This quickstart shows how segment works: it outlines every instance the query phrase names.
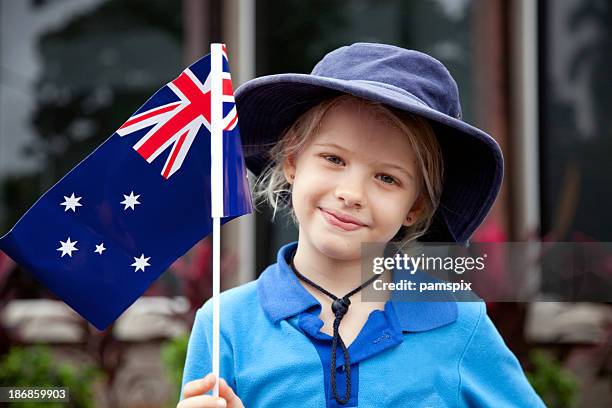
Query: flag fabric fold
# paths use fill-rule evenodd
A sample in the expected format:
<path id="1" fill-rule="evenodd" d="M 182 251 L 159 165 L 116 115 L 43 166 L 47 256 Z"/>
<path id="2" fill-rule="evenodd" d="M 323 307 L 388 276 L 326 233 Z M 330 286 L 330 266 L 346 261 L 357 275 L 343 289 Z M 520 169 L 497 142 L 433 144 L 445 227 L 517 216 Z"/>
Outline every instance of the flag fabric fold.
<path id="1" fill-rule="evenodd" d="M 223 112 L 223 216 L 222 223 L 253 210 L 242 150 L 227 54 L 223 46 L 222 95 L 211 100 L 211 55 L 203 57 L 158 91 L 108 139 L 41 197 L 0 241 L 0 248 L 14 260 L 28 270 L 50 290 L 100 330 L 105 329 L 147 289 L 175 260 L 212 231 L 211 198 L 211 106 L 217 104 Z"/>

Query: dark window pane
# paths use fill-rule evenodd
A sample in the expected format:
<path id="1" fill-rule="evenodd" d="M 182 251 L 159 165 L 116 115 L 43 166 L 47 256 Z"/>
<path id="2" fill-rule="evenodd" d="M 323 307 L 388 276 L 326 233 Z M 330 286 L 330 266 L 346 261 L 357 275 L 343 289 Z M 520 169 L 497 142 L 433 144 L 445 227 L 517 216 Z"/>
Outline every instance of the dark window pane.
<path id="1" fill-rule="evenodd" d="M 593 0 L 571 1 L 548 0 L 541 3 L 539 19 L 541 28 L 540 77 L 541 117 L 541 158 L 542 216 L 543 232 L 558 240 L 579 241 L 585 239 L 612 241 L 612 218 L 609 213 L 612 199 L 612 126 L 610 115 L 612 108 L 612 6 L 610 2 Z"/>

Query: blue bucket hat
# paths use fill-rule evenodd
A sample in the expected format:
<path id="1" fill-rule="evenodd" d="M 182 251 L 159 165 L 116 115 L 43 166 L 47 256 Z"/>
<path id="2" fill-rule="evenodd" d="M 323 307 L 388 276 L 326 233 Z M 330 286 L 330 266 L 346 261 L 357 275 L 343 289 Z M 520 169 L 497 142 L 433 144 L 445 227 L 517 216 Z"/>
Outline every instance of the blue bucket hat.
<path id="1" fill-rule="evenodd" d="M 235 95 L 246 165 L 257 177 L 270 162 L 269 150 L 300 115 L 323 100 L 346 93 L 368 100 L 382 103 L 392 108 L 413 113 L 427 119 L 432 126 L 440 145 L 444 161 L 444 177 L 441 201 L 428 232 L 419 240 L 431 242 L 452 242 L 465 243 L 487 215 L 500 189 L 503 175 L 503 159 L 501 151 L 495 140 L 483 131 L 462 121 L 460 101 L 456 83 L 446 68 L 437 60 L 423 53 L 383 44 L 356 43 L 330 52 L 316 65 L 310 74 L 291 73 L 265 76 L 248 81 L 236 90 Z"/>

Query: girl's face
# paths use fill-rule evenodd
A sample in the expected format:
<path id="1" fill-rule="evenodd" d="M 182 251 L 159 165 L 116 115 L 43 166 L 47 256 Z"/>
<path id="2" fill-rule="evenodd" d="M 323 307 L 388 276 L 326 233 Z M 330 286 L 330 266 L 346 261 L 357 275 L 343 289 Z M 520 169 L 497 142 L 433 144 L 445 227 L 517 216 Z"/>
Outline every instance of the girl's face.
<path id="1" fill-rule="evenodd" d="M 377 117 L 365 106 L 356 101 L 349 101 L 334 108 L 325 115 L 318 134 L 314 135 L 296 157 L 290 157 L 285 160 L 284 167 L 285 176 L 292 185 L 292 205 L 299 224 L 299 245 L 309 252 L 314 251 L 336 260 L 355 260 L 361 257 L 361 242 L 389 242 L 401 227 L 414 224 L 418 215 L 418 173 L 414 154 L 407 138 L 400 130 Z"/>

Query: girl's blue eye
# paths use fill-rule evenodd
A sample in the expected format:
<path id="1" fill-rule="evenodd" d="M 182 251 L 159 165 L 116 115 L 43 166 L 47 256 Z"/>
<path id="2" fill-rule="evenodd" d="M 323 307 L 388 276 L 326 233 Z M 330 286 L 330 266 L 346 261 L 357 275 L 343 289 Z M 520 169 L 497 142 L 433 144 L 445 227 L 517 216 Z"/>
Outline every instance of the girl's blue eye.
<path id="1" fill-rule="evenodd" d="M 326 160 L 333 164 L 339 165 L 343 164 L 343 160 L 337 156 L 333 155 L 328 155 L 324 156 L 325 159 Z"/>
<path id="2" fill-rule="evenodd" d="M 380 174 L 376 177 L 384 183 L 387 184 L 397 184 L 397 183 L 396 179 L 391 176 L 384 174 Z"/>

